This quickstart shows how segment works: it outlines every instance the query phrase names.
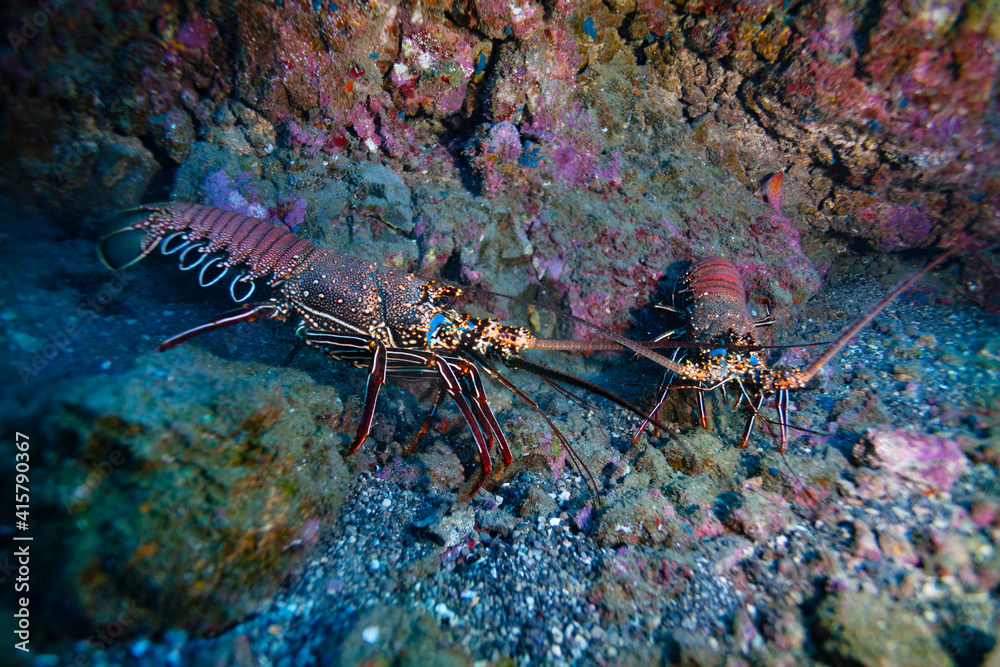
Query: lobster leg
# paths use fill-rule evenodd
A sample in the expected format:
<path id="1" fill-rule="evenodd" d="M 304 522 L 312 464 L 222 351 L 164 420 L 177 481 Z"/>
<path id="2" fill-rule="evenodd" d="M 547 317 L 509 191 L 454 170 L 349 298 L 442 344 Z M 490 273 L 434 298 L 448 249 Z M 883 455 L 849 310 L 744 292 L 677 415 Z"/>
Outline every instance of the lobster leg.
<path id="1" fill-rule="evenodd" d="M 600 504 L 598 488 L 592 474 L 565 436 L 535 402 L 482 358 L 478 356 L 474 357 L 485 371 L 494 379 L 510 390 L 540 415 L 566 449 L 567 453 L 577 468 L 585 474 L 596 499 Z M 575 383 L 579 381 L 582 385 L 590 384 L 576 378 L 520 358 L 511 358 L 517 360 L 519 365 L 527 363 L 523 368 L 536 367 L 545 372 L 549 372 L 563 380 L 570 379 Z M 545 379 L 545 374 L 541 372 L 535 372 Z M 641 415 L 639 410 L 633 406 L 633 411 Z"/>
<path id="2" fill-rule="evenodd" d="M 472 399 L 471 404 L 478 407 L 477 411 L 480 415 L 481 420 L 486 422 L 495 436 L 504 461 L 508 465 L 512 463 L 512 454 L 508 443 L 487 401 L 487 396 L 480 375 L 476 366 L 462 358 L 462 376 L 470 381 L 465 393 Z"/>
<path id="3" fill-rule="evenodd" d="M 661 407 L 666 400 L 670 389 L 669 383 L 665 382 L 658 401 L 650 413 L 646 417 L 633 437 L 632 444 L 634 445 L 646 427 L 654 417 L 656 417 Z M 657 434 L 654 430 L 654 436 Z"/>
<path id="4" fill-rule="evenodd" d="M 220 328 L 247 321 L 252 321 L 261 316 L 279 319 L 283 319 L 283 314 L 280 308 L 272 303 L 260 303 L 256 304 L 248 304 L 238 309 L 225 313 L 216 319 L 180 333 L 165 340 L 155 350 L 159 352 L 163 352 L 204 333 Z"/>
<path id="5" fill-rule="evenodd" d="M 696 395 L 701 427 L 706 430 L 708 428 L 707 415 L 704 396 L 706 390 L 703 387 L 700 381 L 696 390 Z"/>
<path id="6" fill-rule="evenodd" d="M 348 455 L 356 452 L 370 433 L 379 391 L 386 378 L 388 363 L 388 350 L 384 344 L 357 336 L 334 334 L 316 331 L 300 325 L 295 332 L 307 345 L 317 347 L 332 358 L 349 363 L 357 367 L 368 367 L 369 372 L 366 385 L 365 400 L 361 419 L 355 439 L 348 451 Z"/>
<path id="7" fill-rule="evenodd" d="M 788 436 L 788 421 L 789 393 L 789 389 L 779 389 L 776 398 L 776 408 L 778 415 L 780 430 L 780 439 L 781 443 L 780 450 L 783 453 L 787 444 Z"/>
<path id="8" fill-rule="evenodd" d="M 473 408 L 467 399 L 463 388 L 449 363 L 439 355 L 433 355 L 432 359 L 444 384 L 445 390 L 452 398 L 463 414 L 476 442 L 482 466 L 482 471 L 468 494 L 469 499 L 476 494 L 485 482 L 492 470 L 492 461 L 489 449 L 492 439 L 492 433 L 488 441 L 479 422 L 477 414 L 478 410 Z"/>
<path id="9" fill-rule="evenodd" d="M 362 416 L 354 442 L 347 452 L 348 456 L 356 452 L 370 433 L 379 391 L 386 378 L 387 352 L 385 345 L 379 342 L 374 345 L 366 386 L 365 401 Z"/>
<path id="10" fill-rule="evenodd" d="M 506 465 L 513 462 L 509 444 L 488 403 L 478 367 L 463 357 L 440 355 L 429 351 L 415 350 L 389 349 L 389 374 L 404 378 L 417 379 L 434 376 L 443 381 L 445 393 L 453 398 L 469 425 L 479 448 L 477 433 L 483 434 L 487 455 L 491 449 L 495 437 Z M 435 412 L 443 397 L 443 392 L 435 401 Z M 420 431 L 426 432 L 426 423 Z M 472 494 L 482 485 L 481 481 Z M 462 406 L 467 405 L 469 412 Z"/>
<path id="11" fill-rule="evenodd" d="M 470 497 L 474 496 L 486 481 L 493 468 L 490 452 L 495 438 L 505 463 L 509 465 L 513 460 L 509 444 L 487 401 L 487 397 L 477 365 L 461 357 L 445 356 L 425 351 L 397 350 L 398 358 L 415 358 L 426 360 L 415 368 L 412 361 L 399 372 L 400 376 L 426 375 L 428 364 L 443 383 L 445 392 L 452 398 L 465 418 L 476 443 L 483 470 L 466 495 Z M 434 408 L 440 403 L 440 397 Z"/>
<path id="12" fill-rule="evenodd" d="M 424 421 L 416 435 L 412 437 L 410 441 L 404 449 L 402 454 L 407 455 L 412 454 L 416 449 L 429 430 L 434 416 L 444 400 L 445 395 L 438 386 L 436 393 L 434 404 Z"/>
<path id="13" fill-rule="evenodd" d="M 740 443 L 740 448 L 745 448 L 748 443 L 760 409 L 765 399 L 765 394 L 762 392 L 757 395 L 756 401 L 751 401 L 748 397 L 748 401 L 751 413 L 744 430 Z"/>
<path id="14" fill-rule="evenodd" d="M 496 434 L 506 464 L 512 460 L 508 444 L 488 404 L 476 367 L 461 357 L 444 356 L 429 351 L 386 347 L 381 341 L 372 346 L 372 341 L 358 336 L 322 332 L 300 326 L 297 332 L 308 345 L 318 347 L 331 357 L 361 367 L 368 366 L 369 374 L 363 415 L 357 438 L 347 454 L 354 453 L 370 432 L 378 391 L 387 376 L 414 379 L 435 377 L 442 381 L 445 391 L 453 400 L 465 418 L 474 439 L 483 468 L 469 495 L 474 495 L 484 483 L 493 469 L 490 449 Z"/>
<path id="15" fill-rule="evenodd" d="M 674 378 L 677 372 L 670 371 L 669 378 L 665 372 L 658 391 L 660 395 L 656 404 L 652 410 L 645 418 L 643 422 L 633 437 L 632 442 L 634 445 L 648 424 L 653 420 L 666 400 Z M 675 338 L 684 332 L 680 330 L 674 330 L 666 333 L 654 340 L 658 341 L 669 338 Z M 678 362 L 678 354 L 682 360 L 685 355 L 681 353 L 681 349 L 677 347 L 671 357 L 671 361 Z M 664 306 L 658 304 L 653 307 L 677 312 L 675 308 Z"/>
<path id="16" fill-rule="evenodd" d="M 753 322 L 754 328 L 758 328 L 771 326 L 776 323 L 776 318 L 773 316 L 769 302 L 765 301 L 764 306 L 767 314 L 762 318 Z"/>

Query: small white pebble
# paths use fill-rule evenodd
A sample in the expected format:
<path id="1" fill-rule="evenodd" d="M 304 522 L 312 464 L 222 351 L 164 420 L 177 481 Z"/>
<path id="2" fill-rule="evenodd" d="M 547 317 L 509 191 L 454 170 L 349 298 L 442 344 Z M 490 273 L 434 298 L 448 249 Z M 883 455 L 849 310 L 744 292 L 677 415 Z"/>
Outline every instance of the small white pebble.
<path id="1" fill-rule="evenodd" d="M 553 517 L 549 519 L 549 524 L 552 526 L 556 526 L 560 525 L 561 520 L 557 517 Z"/>
<path id="2" fill-rule="evenodd" d="M 385 498 L 381 503 L 382 507 L 387 508 L 391 506 L 392 502 L 390 498 Z"/>
<path id="3" fill-rule="evenodd" d="M 457 615 L 451 610 L 443 603 L 438 603 L 434 608 L 434 612 L 439 616 L 449 621 L 449 622 L 453 622 Z"/>
<path id="4" fill-rule="evenodd" d="M 363 629 L 361 634 L 363 641 L 370 645 L 374 645 L 378 640 L 380 633 L 380 626 L 368 626 Z"/>

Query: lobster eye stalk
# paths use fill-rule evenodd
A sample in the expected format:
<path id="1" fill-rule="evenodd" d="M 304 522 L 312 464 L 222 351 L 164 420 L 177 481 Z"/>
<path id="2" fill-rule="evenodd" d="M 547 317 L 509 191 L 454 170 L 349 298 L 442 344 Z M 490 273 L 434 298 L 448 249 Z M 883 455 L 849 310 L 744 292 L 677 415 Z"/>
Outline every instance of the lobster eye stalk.
<path id="1" fill-rule="evenodd" d="M 146 234 L 146 230 L 138 229 L 130 229 L 126 227 L 109 232 L 100 238 L 98 242 L 98 254 L 101 261 L 110 271 L 120 271 L 130 267 L 145 257 L 150 252 L 149 248 L 143 249 L 143 239 Z"/>

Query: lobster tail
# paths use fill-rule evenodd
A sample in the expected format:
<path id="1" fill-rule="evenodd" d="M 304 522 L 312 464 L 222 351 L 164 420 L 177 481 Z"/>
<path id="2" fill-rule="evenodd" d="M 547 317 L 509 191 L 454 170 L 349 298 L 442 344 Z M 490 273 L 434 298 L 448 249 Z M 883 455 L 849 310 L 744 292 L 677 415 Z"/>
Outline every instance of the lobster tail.
<path id="1" fill-rule="evenodd" d="M 143 235 L 141 231 L 130 229 L 126 227 L 111 232 L 101 237 L 98 242 L 98 255 L 100 260 L 105 267 L 114 272 L 120 271 L 128 268 L 139 262 L 149 254 L 150 249 L 144 250 L 141 245 Z"/>
<path id="2" fill-rule="evenodd" d="M 269 275 L 268 284 L 273 286 L 284 280 L 315 251 L 315 246 L 285 228 L 265 220 L 212 207 L 185 203 L 162 203 L 142 206 L 123 212 L 124 226 L 102 237 L 99 243 L 99 252 L 102 262 L 113 270 L 121 270 L 138 262 L 158 246 L 163 255 L 177 255 L 180 270 L 189 271 L 198 268 L 199 285 L 209 286 L 219 282 L 232 266 L 243 268 L 230 282 L 230 294 L 235 302 L 245 302 L 254 291 L 253 280 Z"/>
<path id="3" fill-rule="evenodd" d="M 746 289 L 743 281 L 735 266 L 723 257 L 708 257 L 695 262 L 681 279 L 682 293 L 687 296 L 689 316 L 688 325 L 691 340 L 702 341 L 720 340 L 728 336 L 752 338 L 755 325 L 746 304 Z"/>

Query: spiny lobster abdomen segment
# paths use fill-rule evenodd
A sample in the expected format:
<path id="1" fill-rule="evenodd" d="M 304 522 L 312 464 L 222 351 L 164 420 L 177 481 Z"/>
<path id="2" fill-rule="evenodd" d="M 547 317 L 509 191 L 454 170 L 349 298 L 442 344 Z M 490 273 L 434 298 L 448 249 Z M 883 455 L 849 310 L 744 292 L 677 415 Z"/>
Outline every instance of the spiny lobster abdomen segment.
<path id="1" fill-rule="evenodd" d="M 691 340 L 702 342 L 722 341 L 748 337 L 752 341 L 755 325 L 746 304 L 746 290 L 742 279 L 734 265 L 726 259 L 719 257 L 708 257 L 696 262 L 680 279 L 681 293 L 685 295 L 688 313 L 688 334 Z"/>
<path id="2" fill-rule="evenodd" d="M 315 246 L 286 229 L 265 220 L 208 206 L 177 202 L 143 205 L 127 213 L 140 216 L 123 228 L 104 237 L 100 247 L 102 257 L 109 266 L 116 268 L 110 260 L 110 240 L 125 232 L 143 231 L 137 256 L 117 267 L 124 268 L 141 259 L 159 245 L 165 254 L 178 253 L 184 266 L 187 257 L 193 252 L 200 254 L 221 253 L 225 256 L 214 262 L 220 269 L 244 264 L 248 270 L 239 280 L 249 281 L 271 273 L 270 283 L 274 284 L 287 278 L 296 267 L 315 251 Z M 193 259 L 188 264 L 193 267 Z"/>

